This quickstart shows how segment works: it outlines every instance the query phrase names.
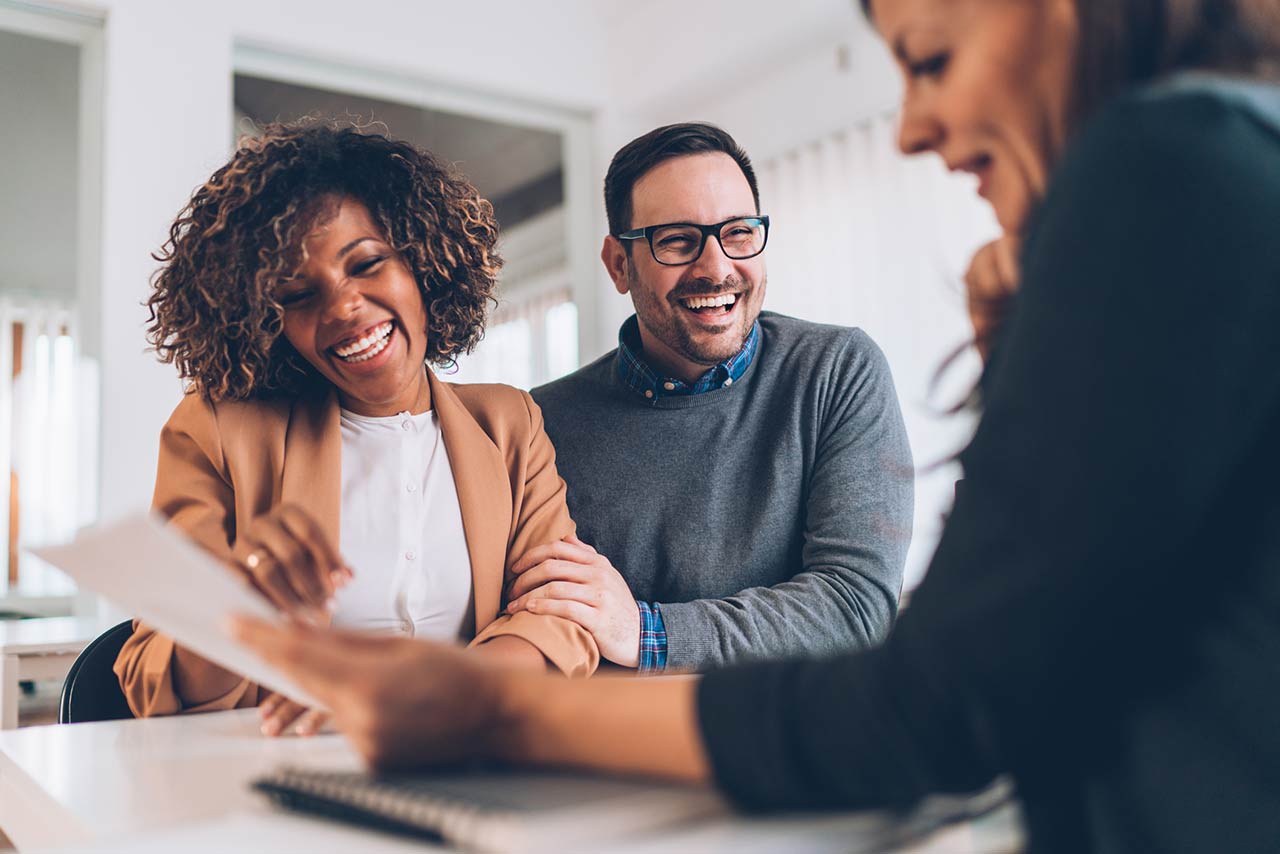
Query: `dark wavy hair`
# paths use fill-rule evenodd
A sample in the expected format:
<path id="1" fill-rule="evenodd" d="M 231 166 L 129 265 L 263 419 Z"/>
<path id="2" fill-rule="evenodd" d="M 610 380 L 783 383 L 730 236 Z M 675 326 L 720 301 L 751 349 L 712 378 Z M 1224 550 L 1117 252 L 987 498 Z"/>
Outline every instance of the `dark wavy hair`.
<path id="1" fill-rule="evenodd" d="M 468 181 L 431 153 L 347 122 L 307 119 L 295 123 L 268 125 L 260 137 L 244 139 L 230 161 L 197 190 L 170 228 L 167 242 L 153 257 L 164 265 L 153 277 L 147 338 L 163 362 L 177 364 L 181 376 L 212 400 L 239 400 L 301 394 L 324 387 L 325 381 L 282 335 L 284 310 L 273 293 L 276 282 L 291 275 L 303 259 L 302 240 L 340 197 L 361 201 L 415 277 L 427 310 L 427 362 L 448 365 L 456 355 L 470 351 L 480 339 L 502 261 L 494 249 L 498 234 L 492 207 Z"/>
<path id="2" fill-rule="evenodd" d="M 759 210 L 759 194 L 755 172 L 748 155 L 729 134 L 717 126 L 702 122 L 687 122 L 659 127 L 629 142 L 614 155 L 607 171 L 604 187 L 605 206 L 610 234 L 617 235 L 632 229 L 633 202 L 632 191 L 637 182 L 659 164 L 675 157 L 704 153 L 724 153 L 733 158 L 743 173 L 751 190 L 758 214 Z M 624 245 L 629 253 L 631 241 L 624 241 Z"/>

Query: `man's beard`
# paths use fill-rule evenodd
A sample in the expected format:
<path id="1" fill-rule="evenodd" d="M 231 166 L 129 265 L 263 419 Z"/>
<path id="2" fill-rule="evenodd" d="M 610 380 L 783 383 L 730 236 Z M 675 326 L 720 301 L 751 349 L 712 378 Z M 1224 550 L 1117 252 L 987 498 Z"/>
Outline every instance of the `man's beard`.
<path id="1" fill-rule="evenodd" d="M 738 277 L 731 277 L 713 285 L 703 278 L 679 282 L 664 301 L 659 298 L 639 280 L 633 267 L 628 270 L 628 283 L 639 319 L 649 332 L 689 361 L 710 368 L 731 358 L 741 350 L 759 312 L 749 307 L 756 295 L 757 287 L 763 290 L 768 278 L 762 278 L 758 286 L 748 286 Z M 695 332 L 681 315 L 685 310 L 679 303 L 680 298 L 701 295 L 715 295 L 724 292 L 738 292 L 739 313 L 731 322 L 740 326 L 738 334 L 728 337 L 721 335 L 710 336 L 704 331 L 696 338 Z"/>

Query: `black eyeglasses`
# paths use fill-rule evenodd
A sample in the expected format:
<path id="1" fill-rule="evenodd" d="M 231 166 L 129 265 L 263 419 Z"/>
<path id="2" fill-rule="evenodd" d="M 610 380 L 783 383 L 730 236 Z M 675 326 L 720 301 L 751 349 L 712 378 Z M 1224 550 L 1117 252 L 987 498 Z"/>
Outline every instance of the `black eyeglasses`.
<path id="1" fill-rule="evenodd" d="M 769 216 L 761 215 L 735 218 L 711 225 L 688 223 L 670 223 L 633 229 L 614 236 L 620 240 L 632 240 L 647 239 L 653 258 L 661 265 L 678 266 L 693 263 L 701 256 L 709 236 L 714 236 L 726 257 L 736 260 L 742 260 L 756 256 L 764 250 L 768 238 Z"/>

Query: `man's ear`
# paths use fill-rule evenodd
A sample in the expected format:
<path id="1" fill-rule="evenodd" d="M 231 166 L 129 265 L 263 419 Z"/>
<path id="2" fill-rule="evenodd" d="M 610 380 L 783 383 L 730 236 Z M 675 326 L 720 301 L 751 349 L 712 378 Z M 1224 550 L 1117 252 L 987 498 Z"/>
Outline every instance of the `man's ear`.
<path id="1" fill-rule="evenodd" d="M 624 295 L 629 292 L 628 275 L 628 266 L 630 262 L 626 249 L 622 242 L 611 235 L 606 235 L 601 252 L 601 259 L 618 292 Z"/>

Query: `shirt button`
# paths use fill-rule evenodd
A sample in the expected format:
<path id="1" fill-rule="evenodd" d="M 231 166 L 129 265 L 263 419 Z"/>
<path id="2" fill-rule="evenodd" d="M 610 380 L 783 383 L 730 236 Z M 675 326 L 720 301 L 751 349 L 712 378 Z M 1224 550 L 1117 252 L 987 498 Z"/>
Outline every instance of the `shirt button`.
<path id="1" fill-rule="evenodd" d="M 410 421 L 406 420 L 402 422 L 402 430 L 408 431 L 412 428 L 412 424 Z"/>
<path id="2" fill-rule="evenodd" d="M 405 554 L 405 558 L 410 561 L 412 561 L 416 558 L 415 552 L 411 551 L 407 551 Z"/>
<path id="3" fill-rule="evenodd" d="M 727 378 L 723 384 L 724 387 L 728 387 L 732 385 L 733 383 L 733 379 L 731 378 Z"/>
<path id="4" fill-rule="evenodd" d="M 669 391 L 673 391 L 676 387 L 674 382 L 666 381 L 663 386 L 665 390 Z"/>
<path id="5" fill-rule="evenodd" d="M 647 398 L 653 398 L 654 394 L 655 393 L 651 390 L 646 390 L 643 395 Z"/>
<path id="6" fill-rule="evenodd" d="M 407 491 L 411 493 L 416 491 L 416 483 L 408 483 L 406 487 Z"/>

